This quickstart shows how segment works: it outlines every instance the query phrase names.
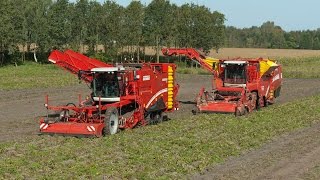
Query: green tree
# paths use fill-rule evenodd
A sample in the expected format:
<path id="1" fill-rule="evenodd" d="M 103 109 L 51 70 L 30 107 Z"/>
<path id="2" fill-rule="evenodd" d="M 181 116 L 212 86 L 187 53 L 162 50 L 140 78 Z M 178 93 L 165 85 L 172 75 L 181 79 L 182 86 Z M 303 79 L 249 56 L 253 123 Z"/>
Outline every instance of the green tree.
<path id="1" fill-rule="evenodd" d="M 34 59 L 37 63 L 38 59 L 36 54 L 38 50 L 42 55 L 49 47 L 49 40 L 47 35 L 48 31 L 47 22 L 47 11 L 51 5 L 52 4 L 51 0 L 40 0 L 42 1 L 34 0 L 29 0 L 24 10 L 24 30 L 23 45 L 26 46 L 26 51 L 28 52 L 33 51 L 34 57 Z M 31 44 L 34 44 L 33 49 L 30 49 Z"/>
<path id="2" fill-rule="evenodd" d="M 89 13 L 89 1 L 87 0 L 78 0 L 76 3 L 69 7 L 70 14 L 71 32 L 72 39 L 71 39 L 73 47 L 77 49 L 81 48 L 80 51 L 85 52 L 86 52 L 85 46 L 86 44 L 86 39 L 88 35 L 88 23 L 89 17 L 88 19 Z"/>
<path id="3" fill-rule="evenodd" d="M 192 19 L 192 9 L 190 5 L 188 4 L 183 4 L 178 10 L 178 16 L 177 25 L 178 31 L 177 35 L 178 41 L 180 47 L 191 47 L 193 42 L 192 37 L 193 30 L 192 29 L 193 20 Z"/>
<path id="4" fill-rule="evenodd" d="M 1 63 L 0 65 L 4 65 L 3 64 L 8 62 L 7 56 L 6 55 L 10 49 L 11 43 L 13 41 L 14 37 L 14 33 L 13 31 L 14 27 L 12 23 L 11 22 L 11 17 L 12 11 L 14 7 L 12 1 L 8 0 L 3 0 L 1 1 L 0 2 L 0 12 L 2 12 L 0 18 L 1 25 L 0 26 L 0 51 L 1 55 L 0 57 Z"/>
<path id="5" fill-rule="evenodd" d="M 87 27 L 87 34 L 86 41 L 89 46 L 89 54 L 92 54 L 98 50 L 98 45 L 100 44 L 101 40 L 102 34 L 100 34 L 101 28 L 101 24 L 100 26 L 101 20 L 101 15 L 103 14 L 103 10 L 101 4 L 97 2 L 93 1 L 90 1 L 88 14 Z"/>
<path id="6" fill-rule="evenodd" d="M 0 20 L 0 64 L 7 63 L 21 55 L 18 46 L 27 47 L 26 51 L 29 55 L 33 52 L 35 61 L 38 54 L 45 59 L 49 51 L 55 48 L 62 50 L 68 48 L 79 50 L 79 47 L 83 47 L 82 51 L 91 55 L 97 52 L 97 45 L 102 44 L 107 56 L 116 57 L 120 48 L 129 47 L 130 53 L 136 54 L 139 60 L 140 46 L 156 46 L 157 52 L 157 62 L 159 62 L 159 54 L 160 46 L 182 46 L 209 49 L 213 47 L 218 48 L 224 43 L 224 15 L 217 12 L 212 12 L 207 7 L 187 4 L 180 7 L 171 3 L 167 0 L 153 0 L 146 8 L 138 1 L 133 1 L 125 8 L 121 6 L 112 0 L 107 0 L 102 4 L 95 1 L 87 0 L 78 0 L 74 3 L 70 3 L 69 0 L 18 0 L 14 1 L 10 0 L 2 0 L 0 3 L 0 9 L 1 13 Z M 23 60 L 25 51 L 22 51 Z"/>
<path id="7" fill-rule="evenodd" d="M 209 22 L 211 32 L 210 33 L 214 36 L 211 36 L 211 40 L 209 41 L 213 44 L 208 44 L 210 45 L 209 48 L 211 48 L 213 47 L 218 51 L 219 48 L 224 45 L 225 33 L 225 27 L 224 23 L 226 19 L 225 18 L 224 14 L 220 13 L 217 11 L 216 11 L 211 14 L 210 24 Z"/>
<path id="8" fill-rule="evenodd" d="M 134 46 L 138 48 L 136 50 L 137 54 L 137 60 L 141 59 L 140 58 L 140 46 L 143 41 L 142 31 L 143 31 L 144 11 L 144 6 L 139 2 L 141 1 L 132 1 L 125 10 L 124 21 L 124 25 L 123 30 L 122 32 L 126 34 L 125 42 L 131 49 L 131 53 L 133 53 L 132 50 Z"/>
<path id="9" fill-rule="evenodd" d="M 162 44 L 171 37 L 172 32 L 170 31 L 174 22 L 173 11 L 173 10 L 169 1 L 165 0 L 153 0 L 146 8 L 145 13 L 144 26 L 145 24 L 144 29 L 145 37 L 156 46 L 156 54 L 157 62 L 159 62 L 160 50 L 160 45 Z"/>
<path id="10" fill-rule="evenodd" d="M 47 20 L 48 26 L 48 30 L 49 44 L 52 48 L 63 49 L 67 48 L 73 37 L 72 38 L 71 29 L 72 31 L 71 20 L 70 15 L 72 11 L 70 11 L 71 7 L 71 6 L 68 1 L 69 0 L 57 0 L 56 2 L 52 4 L 48 10 L 48 22 Z"/>
<path id="11" fill-rule="evenodd" d="M 118 48 L 122 47 L 124 44 L 126 36 L 122 36 L 123 19 L 124 9 L 124 8 L 113 1 L 108 0 L 103 4 L 102 9 L 103 14 L 101 16 L 100 33 L 101 41 L 104 46 L 106 54 L 114 57 L 116 56 L 118 52 Z"/>

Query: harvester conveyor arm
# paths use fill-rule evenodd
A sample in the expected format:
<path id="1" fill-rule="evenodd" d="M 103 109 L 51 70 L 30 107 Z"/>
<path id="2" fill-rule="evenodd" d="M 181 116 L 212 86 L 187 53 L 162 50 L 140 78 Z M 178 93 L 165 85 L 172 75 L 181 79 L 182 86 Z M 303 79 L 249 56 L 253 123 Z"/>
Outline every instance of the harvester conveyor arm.
<path id="1" fill-rule="evenodd" d="M 215 63 L 219 61 L 218 59 L 208 58 L 207 58 L 195 49 L 191 48 L 163 48 L 162 51 L 162 53 L 166 56 L 180 55 L 184 55 L 188 57 L 189 59 L 194 60 L 200 64 L 202 68 L 203 68 L 214 74 L 215 72 L 215 67 L 213 63 Z"/>
<path id="2" fill-rule="evenodd" d="M 61 52 L 57 50 L 53 50 L 48 59 L 51 62 L 57 66 L 66 70 L 80 77 L 78 72 L 85 71 L 89 71 L 94 68 L 105 67 L 112 67 L 112 65 L 107 64 L 98 60 L 90 58 L 81 54 L 75 52 L 71 50 L 66 50 L 65 52 Z M 92 80 L 92 76 L 88 73 L 83 73 L 81 77 L 81 79 L 87 82 L 91 82 Z"/>

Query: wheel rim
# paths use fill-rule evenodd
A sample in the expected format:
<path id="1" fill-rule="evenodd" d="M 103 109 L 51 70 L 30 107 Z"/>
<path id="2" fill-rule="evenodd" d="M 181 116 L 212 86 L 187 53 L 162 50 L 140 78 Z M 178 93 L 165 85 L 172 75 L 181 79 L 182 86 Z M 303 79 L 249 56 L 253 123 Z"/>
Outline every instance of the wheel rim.
<path id="1" fill-rule="evenodd" d="M 116 134 L 118 129 L 118 117 L 117 115 L 113 113 L 113 115 L 112 113 L 110 117 L 109 126 L 110 134 Z"/>
<path id="2" fill-rule="evenodd" d="M 60 121 L 64 121 L 68 120 L 69 116 L 69 110 L 64 110 L 62 111 L 61 111 L 59 115 L 59 119 Z"/>
<path id="3" fill-rule="evenodd" d="M 162 118 L 160 114 L 157 114 L 155 118 L 157 122 L 157 123 L 161 123 L 162 122 Z"/>

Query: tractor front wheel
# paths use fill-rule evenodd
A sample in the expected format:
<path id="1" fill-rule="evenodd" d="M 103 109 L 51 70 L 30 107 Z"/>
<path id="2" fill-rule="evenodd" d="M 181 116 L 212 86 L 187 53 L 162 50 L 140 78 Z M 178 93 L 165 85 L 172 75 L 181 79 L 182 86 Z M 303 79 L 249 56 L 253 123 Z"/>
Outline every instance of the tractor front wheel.
<path id="1" fill-rule="evenodd" d="M 113 107 L 110 107 L 110 108 L 106 110 L 104 122 L 105 124 L 105 126 L 103 130 L 103 135 L 108 135 L 117 134 L 115 133 L 119 132 L 119 116 L 117 108 Z"/>

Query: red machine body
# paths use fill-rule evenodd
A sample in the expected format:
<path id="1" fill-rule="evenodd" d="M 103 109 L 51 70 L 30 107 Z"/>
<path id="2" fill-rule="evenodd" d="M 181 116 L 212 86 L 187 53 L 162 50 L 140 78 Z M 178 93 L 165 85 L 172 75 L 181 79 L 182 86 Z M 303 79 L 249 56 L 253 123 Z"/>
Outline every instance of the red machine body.
<path id="1" fill-rule="evenodd" d="M 254 110 L 274 103 L 275 100 L 280 94 L 282 82 L 282 67 L 272 60 L 260 58 L 254 59 L 243 58 L 227 59 L 215 59 L 206 57 L 193 48 L 183 48 L 181 49 L 171 48 L 162 49 L 163 54 L 168 56 L 177 55 L 184 55 L 197 62 L 205 69 L 214 74 L 213 87 L 213 91 L 209 92 L 202 88 L 196 100 L 197 106 L 197 112 L 235 113 L 237 115 L 243 115 Z"/>
<path id="2" fill-rule="evenodd" d="M 132 128 L 149 124 L 154 124 L 162 121 L 163 112 L 170 112 L 176 110 L 178 105 L 175 97 L 178 91 L 179 86 L 175 84 L 175 64 L 163 63 L 123 64 L 115 66 L 98 61 L 69 50 L 63 53 L 58 51 L 53 51 L 49 57 L 49 61 L 75 74 L 81 79 L 89 83 L 92 90 L 91 97 L 84 101 L 79 100 L 79 106 L 72 103 L 62 106 L 51 106 L 47 96 L 45 107 L 49 110 L 59 112 L 58 116 L 54 116 L 48 115 L 40 119 L 40 133 L 60 134 L 92 136 L 99 136 L 117 133 L 120 129 Z"/>

